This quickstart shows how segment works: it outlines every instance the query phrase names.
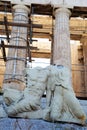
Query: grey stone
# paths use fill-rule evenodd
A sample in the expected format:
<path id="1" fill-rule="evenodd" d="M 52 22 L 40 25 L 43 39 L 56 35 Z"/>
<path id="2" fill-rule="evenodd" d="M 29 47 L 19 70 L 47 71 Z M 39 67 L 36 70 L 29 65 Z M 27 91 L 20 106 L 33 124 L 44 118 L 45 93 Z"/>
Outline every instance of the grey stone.
<path id="1" fill-rule="evenodd" d="M 58 122 L 56 123 L 49 122 L 41 120 L 26 119 L 14 118 L 1 118 L 0 121 L 0 130 L 87 130 L 87 126 L 82 126 L 75 124 L 61 123 Z"/>

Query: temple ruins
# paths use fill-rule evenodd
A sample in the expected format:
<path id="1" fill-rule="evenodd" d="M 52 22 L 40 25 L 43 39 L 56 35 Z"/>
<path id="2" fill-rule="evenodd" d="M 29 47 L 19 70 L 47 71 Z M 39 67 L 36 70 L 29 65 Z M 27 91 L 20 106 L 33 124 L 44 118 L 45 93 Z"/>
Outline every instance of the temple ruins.
<path id="1" fill-rule="evenodd" d="M 24 119 L 26 118 L 29 120 L 34 119 L 38 120 L 39 119 L 53 123 L 56 122 L 62 122 L 75 124 L 86 125 L 87 115 L 87 110 L 86 110 L 87 103 L 82 103 L 87 100 L 87 46 L 86 39 L 87 41 L 87 1 L 85 0 L 38 0 L 1 0 L 0 3 L 0 74 L 1 77 L 0 82 L 1 94 L 0 107 L 1 113 L 0 118 L 20 118 Z M 35 65 L 37 59 L 41 59 L 44 61 L 49 60 L 48 64 L 45 63 L 45 68 L 42 63 Z M 45 103 L 45 107 L 40 107 Z M 43 98 L 46 101 L 43 104 Z"/>

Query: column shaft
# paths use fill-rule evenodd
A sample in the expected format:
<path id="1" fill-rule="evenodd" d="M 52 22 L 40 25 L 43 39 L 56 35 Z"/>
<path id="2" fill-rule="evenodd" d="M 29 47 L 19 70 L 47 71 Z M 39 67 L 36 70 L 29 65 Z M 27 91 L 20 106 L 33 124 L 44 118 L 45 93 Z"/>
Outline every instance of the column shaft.
<path id="1" fill-rule="evenodd" d="M 63 65 L 71 69 L 71 59 L 70 44 L 70 39 L 69 24 L 69 17 L 71 13 L 70 13 L 69 9 L 64 8 L 60 8 L 56 10 L 55 13 L 55 20 L 54 35 L 54 40 L 53 55 L 53 64 L 62 65 Z"/>
<path id="2" fill-rule="evenodd" d="M 6 65 L 6 69 L 4 79 L 4 86 L 7 87 L 18 88 L 19 90 L 21 86 L 22 88 L 22 84 L 24 81 L 23 70 L 25 67 L 25 65 L 26 51 L 27 53 L 26 49 L 10 48 L 9 48 L 8 52 L 8 56 Z M 12 29 L 11 35 L 11 39 L 9 44 L 11 45 L 18 46 L 27 46 L 27 27 L 23 27 L 13 26 Z M 14 9 L 13 22 L 17 23 L 16 22 L 21 24 L 22 23 L 28 23 L 28 17 L 29 9 L 25 6 L 21 5 L 17 5 L 12 8 Z"/>

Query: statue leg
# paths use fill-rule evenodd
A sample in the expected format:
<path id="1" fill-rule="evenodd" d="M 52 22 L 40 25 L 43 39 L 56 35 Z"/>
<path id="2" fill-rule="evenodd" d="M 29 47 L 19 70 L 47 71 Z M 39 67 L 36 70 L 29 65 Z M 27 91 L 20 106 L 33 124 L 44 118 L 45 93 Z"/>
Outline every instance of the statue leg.
<path id="1" fill-rule="evenodd" d="M 51 103 L 51 110 L 50 117 L 52 120 L 53 121 L 58 121 L 62 114 L 61 112 L 63 107 L 63 100 L 62 93 L 62 89 L 59 85 L 59 88 L 57 85 L 57 88 L 55 88 L 54 96 Z"/>
<path id="2" fill-rule="evenodd" d="M 22 100 L 17 103 L 14 104 L 8 107 L 7 111 L 9 116 L 11 115 L 15 115 L 22 112 L 33 111 L 38 109 L 41 107 L 37 104 L 36 103 L 38 102 L 33 102 L 33 101 L 25 98 L 25 99 Z"/>
<path id="3" fill-rule="evenodd" d="M 79 102 L 75 96 L 74 92 L 66 89 L 64 89 L 63 93 L 64 91 L 64 98 L 65 102 L 69 108 L 70 108 L 72 112 L 77 118 L 81 120 L 85 120 L 86 117 L 84 112 Z"/>
<path id="4" fill-rule="evenodd" d="M 18 113 L 17 115 L 12 115 L 9 117 L 14 117 L 25 118 L 38 119 L 42 119 L 43 117 L 43 110 L 41 108 L 40 110 L 27 112 Z"/>
<path id="5" fill-rule="evenodd" d="M 10 117 L 17 117 L 22 118 L 26 118 L 29 119 L 27 118 L 34 119 L 42 119 L 50 121 L 50 119 L 49 118 L 44 116 L 45 113 L 46 115 L 49 111 L 50 110 L 40 109 L 35 111 L 25 112 L 19 113 L 15 115 L 10 115 Z"/>

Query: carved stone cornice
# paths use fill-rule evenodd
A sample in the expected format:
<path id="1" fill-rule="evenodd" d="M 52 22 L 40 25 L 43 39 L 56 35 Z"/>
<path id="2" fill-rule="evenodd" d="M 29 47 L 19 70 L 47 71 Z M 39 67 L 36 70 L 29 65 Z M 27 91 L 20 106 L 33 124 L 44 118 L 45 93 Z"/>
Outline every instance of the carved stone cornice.
<path id="1" fill-rule="evenodd" d="M 71 8 L 71 6 L 76 6 L 83 7 L 87 7 L 87 0 L 63 0 L 65 1 L 61 0 L 1 0 L 4 1 L 11 1 L 12 4 L 20 4 L 24 5 L 25 3 L 25 5 L 38 4 L 42 4 L 47 5 L 45 4 L 50 4 L 55 7 L 61 7 L 63 4 L 64 2 L 64 6 L 67 6 L 67 8 Z"/>

